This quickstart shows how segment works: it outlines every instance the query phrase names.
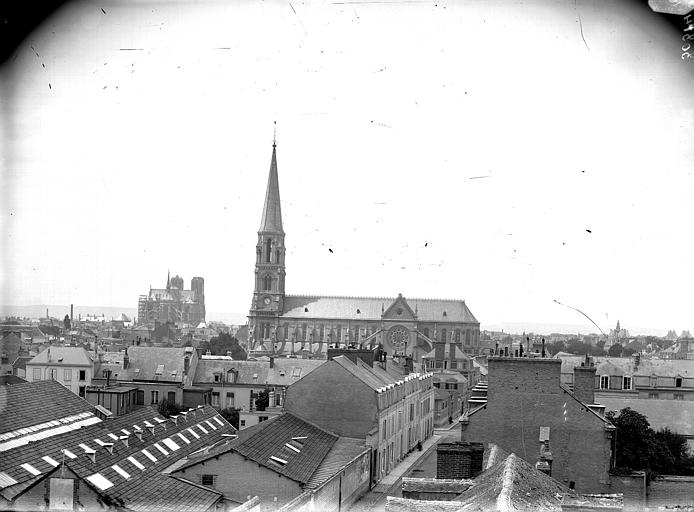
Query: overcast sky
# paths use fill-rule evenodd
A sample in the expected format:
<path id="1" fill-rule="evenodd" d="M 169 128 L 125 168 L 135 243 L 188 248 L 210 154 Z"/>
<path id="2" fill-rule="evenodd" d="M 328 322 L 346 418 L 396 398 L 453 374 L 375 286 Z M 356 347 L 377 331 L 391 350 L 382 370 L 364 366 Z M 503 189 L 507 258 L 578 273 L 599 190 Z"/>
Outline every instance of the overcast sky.
<path id="1" fill-rule="evenodd" d="M 242 322 L 251 303 L 255 247 L 271 154 L 273 121 L 277 121 L 277 151 L 287 254 L 287 292 L 298 294 L 463 298 L 483 326 L 500 322 L 527 321 L 577 324 L 584 318 L 553 300 L 582 309 L 606 331 L 619 320 L 624 328 L 692 329 L 694 276 L 691 263 L 694 180 L 694 61 L 681 60 L 680 34 L 670 30 L 641 2 L 472 0 L 452 2 L 221 2 L 104 1 L 71 3 L 27 38 L 3 73 L 3 223 L 2 300 L 4 304 L 70 304 L 136 307 L 138 295 L 165 285 L 166 273 L 205 277 L 207 309 Z"/>

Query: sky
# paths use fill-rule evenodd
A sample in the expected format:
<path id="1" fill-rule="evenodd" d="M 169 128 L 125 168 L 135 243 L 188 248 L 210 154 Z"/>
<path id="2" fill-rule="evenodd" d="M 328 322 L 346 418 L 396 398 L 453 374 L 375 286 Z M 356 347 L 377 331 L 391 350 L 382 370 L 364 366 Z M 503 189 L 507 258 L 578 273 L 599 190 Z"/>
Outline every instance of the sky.
<path id="1" fill-rule="evenodd" d="M 463 298 L 483 327 L 503 322 L 588 323 L 573 307 L 582 310 L 606 332 L 618 322 L 626 329 L 692 329 L 694 275 L 691 270 L 694 139 L 694 61 L 681 59 L 681 36 L 640 2 L 526 0 L 373 2 L 188 1 L 107 0 L 69 3 L 26 38 L 0 76 L 2 93 L 2 304 L 69 304 L 136 307 L 138 295 L 165 285 L 166 273 L 205 277 L 207 311 L 243 323 L 252 299 L 255 248 L 270 161 L 274 121 L 287 255 L 287 292 L 293 294 Z"/>

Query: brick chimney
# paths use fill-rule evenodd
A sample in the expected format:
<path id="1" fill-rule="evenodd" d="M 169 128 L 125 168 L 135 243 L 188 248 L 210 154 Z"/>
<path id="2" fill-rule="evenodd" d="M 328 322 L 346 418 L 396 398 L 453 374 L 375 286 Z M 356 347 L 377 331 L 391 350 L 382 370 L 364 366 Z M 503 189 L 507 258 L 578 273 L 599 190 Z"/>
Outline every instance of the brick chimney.
<path id="1" fill-rule="evenodd" d="M 581 366 L 574 367 L 573 375 L 574 375 L 573 393 L 576 398 L 587 405 L 591 405 L 595 403 L 595 391 L 596 369 L 589 357 L 587 355 L 585 362 L 581 363 Z"/>
<path id="2" fill-rule="evenodd" d="M 274 357 L 271 356 L 269 360 L 269 368 L 272 369 L 274 368 Z"/>
<path id="3" fill-rule="evenodd" d="M 481 443 L 473 443 L 459 441 L 450 443 L 439 443 L 437 446 L 437 479 L 472 479 L 482 472 L 483 464 L 484 445 Z"/>

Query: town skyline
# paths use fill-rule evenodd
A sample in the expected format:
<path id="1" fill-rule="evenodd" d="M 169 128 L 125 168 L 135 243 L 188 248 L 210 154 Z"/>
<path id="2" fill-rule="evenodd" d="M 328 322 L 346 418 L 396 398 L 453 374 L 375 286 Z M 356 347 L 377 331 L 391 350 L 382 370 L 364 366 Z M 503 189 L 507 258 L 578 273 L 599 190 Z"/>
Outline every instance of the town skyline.
<path id="1" fill-rule="evenodd" d="M 692 278 L 687 259 L 692 156 L 690 145 L 694 104 L 684 87 L 692 72 L 670 43 L 678 39 L 645 8 L 580 6 L 583 41 L 574 4 L 550 7 L 540 2 L 483 8 L 478 5 L 400 8 L 393 6 L 330 7 L 228 7 L 214 1 L 194 22 L 166 4 L 155 11 L 114 1 L 99 8 L 78 3 L 64 9 L 18 48 L 12 72 L 4 75 L 14 89 L 4 207 L 3 304 L 89 304 L 135 308 L 138 296 L 164 284 L 165 274 L 205 277 L 209 311 L 246 316 L 252 297 L 254 248 L 271 151 L 273 121 L 277 121 L 278 164 L 287 239 L 287 293 L 464 298 L 483 326 L 527 320 L 580 326 L 582 315 L 554 301 L 582 310 L 606 332 L 619 321 L 637 334 L 639 328 L 689 330 Z M 524 62 L 512 60 L 502 69 L 489 69 L 505 46 L 492 34 L 504 32 L 516 41 Z M 393 21 L 393 44 L 381 45 L 378 27 L 387 20 Z M 198 24 L 196 44 L 186 49 L 176 36 Z M 433 39 L 425 43 L 409 33 L 415 20 Z M 252 31 L 238 23 L 237 14 L 253 18 Z M 620 53 L 625 45 L 640 58 L 626 60 Z M 362 36 L 361 44 L 345 44 L 342 37 Z M 618 44 L 609 36 L 616 29 L 625 38 Z M 644 298 L 653 292 L 658 298 L 658 308 Z M 147 120 L 137 127 L 131 121 L 135 115 Z M 557 69 L 545 70 L 546 61 L 556 62 Z M 74 140 L 81 140 L 83 151 L 74 151 Z"/>

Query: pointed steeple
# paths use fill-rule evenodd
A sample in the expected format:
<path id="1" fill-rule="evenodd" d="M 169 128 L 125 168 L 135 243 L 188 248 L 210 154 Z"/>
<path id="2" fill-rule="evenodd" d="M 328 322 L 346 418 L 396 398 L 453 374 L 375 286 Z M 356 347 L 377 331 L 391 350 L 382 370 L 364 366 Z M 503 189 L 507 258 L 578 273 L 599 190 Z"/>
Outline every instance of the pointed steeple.
<path id="1" fill-rule="evenodd" d="M 279 188 L 276 155 L 276 140 L 273 139 L 273 148 L 269 176 L 265 200 L 259 232 L 280 233 L 284 234 L 282 222 Z"/>
<path id="2" fill-rule="evenodd" d="M 171 283 L 170 278 L 170 270 L 167 270 L 167 278 L 166 289 L 169 290 L 170 290 Z"/>

